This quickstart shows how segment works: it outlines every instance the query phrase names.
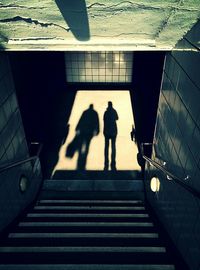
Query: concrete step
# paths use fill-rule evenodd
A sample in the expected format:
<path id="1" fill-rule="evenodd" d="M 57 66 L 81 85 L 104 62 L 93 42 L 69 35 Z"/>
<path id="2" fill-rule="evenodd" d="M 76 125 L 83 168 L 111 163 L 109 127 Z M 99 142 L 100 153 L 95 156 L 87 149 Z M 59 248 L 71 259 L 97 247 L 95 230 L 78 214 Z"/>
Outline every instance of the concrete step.
<path id="1" fill-rule="evenodd" d="M 136 246 L 153 246 L 158 247 L 163 245 L 159 237 L 158 233 L 154 232 L 128 233 L 125 232 L 121 233 L 117 232 L 117 233 L 104 232 L 100 233 L 99 232 L 91 233 L 93 232 L 82 233 L 78 232 L 74 233 L 70 232 L 34 232 L 13 232 L 9 234 L 6 244 L 10 246 L 71 246 L 101 246 L 99 247 L 106 246 L 125 246 L 129 247 Z M 4 245 L 3 243 L 0 245 Z"/>
<path id="2" fill-rule="evenodd" d="M 152 222 L 147 222 L 94 222 L 21 222 L 16 228 L 11 231 L 14 232 L 41 232 L 39 233 L 46 232 L 55 232 L 86 233 L 98 233 L 96 232 L 103 233 L 124 233 L 122 232 L 131 233 L 149 233 L 156 232 L 156 229 Z"/>
<path id="3" fill-rule="evenodd" d="M 62 247 L 71 246 L 80 246 L 84 247 L 91 246 L 97 247 L 108 246 L 122 246 L 126 247 L 141 246 L 152 246 L 159 247 L 164 245 L 156 232 L 126 233 L 93 233 L 89 232 L 85 233 L 75 232 L 77 233 L 61 232 L 11 232 L 9 236 L 5 243 L 1 242 L 0 246 L 28 246 L 64 246 Z"/>
<path id="4" fill-rule="evenodd" d="M 130 264 L 126 265 L 122 264 L 103 264 L 98 264 L 68 264 L 18 264 L 16 265 L 12 264 L 0 265 L 0 270 L 51 270 L 175 270 L 175 266 L 172 264 Z"/>
<path id="5" fill-rule="evenodd" d="M 146 213 L 122 213 L 118 214 L 108 213 L 97 213 L 99 214 L 93 213 L 30 213 L 26 215 L 28 216 L 26 217 L 35 218 L 40 218 L 46 217 L 55 218 L 59 217 L 64 218 L 117 218 L 149 218 L 149 215 Z"/>
<path id="6" fill-rule="evenodd" d="M 125 238 L 131 239 L 140 238 L 138 239 L 147 238 L 157 238 L 159 237 L 158 233 L 58 233 L 60 232 L 54 233 L 38 233 L 34 232 L 36 233 L 11 233 L 7 236 L 10 238 L 70 238 L 96 238 L 108 238 L 112 239 Z"/>
<path id="7" fill-rule="evenodd" d="M 104 180 L 102 179 L 95 179 L 89 178 L 91 179 L 79 180 L 73 179 L 61 180 L 55 179 L 57 180 L 44 180 L 42 190 L 67 191 L 116 191 L 120 192 L 125 191 L 132 191 L 130 192 L 137 191 L 144 191 L 144 187 L 143 180 L 133 179 L 130 180 L 122 179 L 113 180 L 109 179 Z"/>
<path id="8" fill-rule="evenodd" d="M 144 246 L 124 247 L 107 247 L 109 246 L 103 247 L 104 246 L 98 247 L 77 247 L 71 246 L 65 247 L 61 246 L 51 247 L 30 247 L 24 246 L 26 247 L 19 247 L 7 246 L 5 247 L 0 247 L 0 253 L 33 253 L 31 252 L 37 253 L 41 252 L 42 253 L 59 253 L 57 252 L 64 253 L 72 253 L 76 252 L 83 253 L 94 253 L 92 252 L 105 253 L 111 252 L 118 253 L 125 253 L 129 252 L 134 253 L 165 253 L 167 248 L 163 247 L 154 247 L 150 246 L 142 247 Z"/>
<path id="9" fill-rule="evenodd" d="M 92 206 L 61 206 L 63 205 L 57 206 L 48 206 L 41 205 L 43 206 L 35 206 L 32 212 L 37 213 L 63 213 L 63 214 L 67 213 L 72 214 L 72 213 L 76 214 L 77 213 L 88 214 L 92 213 L 96 214 L 100 213 L 101 214 L 107 213 L 114 214 L 123 214 L 128 213 L 126 214 L 133 213 L 146 213 L 145 207 L 141 206 L 136 206 L 130 207 L 126 206 L 122 207 L 116 206 L 108 207 L 110 206 L 96 206 L 98 207 Z"/>
<path id="10" fill-rule="evenodd" d="M 144 211 L 145 209 L 145 207 L 143 206 L 62 206 L 64 205 L 56 206 L 48 206 L 50 205 L 43 206 L 39 205 L 41 206 L 36 206 L 32 209 L 37 210 L 47 210 L 45 211 L 53 210 L 57 210 L 72 211 L 76 210 L 81 211 L 93 210 L 94 211 L 103 211 L 105 210 L 110 211 L 108 210 L 115 211 Z"/>
<path id="11" fill-rule="evenodd" d="M 58 262 L 61 264 L 77 264 L 77 262 L 81 264 L 88 264 L 99 263 L 104 264 L 108 263 L 113 264 L 139 264 L 144 263 L 144 257 L 145 259 L 145 264 L 150 264 L 154 263 L 163 264 L 170 264 L 170 259 L 168 255 L 163 247 L 108 247 L 65 247 L 61 246 L 53 247 L 29 247 L 23 246 L 21 247 L 5 247 L 0 250 L 0 263 L 32 263 L 49 263 L 53 264 Z"/>
<path id="12" fill-rule="evenodd" d="M 81 190 L 83 191 L 77 190 L 71 191 L 63 190 L 65 189 L 61 190 L 47 189 L 49 190 L 41 190 L 39 197 L 41 199 L 70 199 L 74 200 L 75 199 L 81 199 L 79 198 L 85 199 L 96 200 L 94 199 L 103 200 L 112 200 L 110 199 L 117 200 L 134 200 L 132 199 L 139 200 L 144 200 L 144 191 L 95 191 L 89 190 L 91 191 L 87 191 Z"/>
<path id="13" fill-rule="evenodd" d="M 27 215 L 23 220 L 23 222 L 109 222 L 151 222 L 151 220 L 148 214 L 149 213 L 142 213 L 138 212 L 134 213 L 79 213 L 47 212 L 32 212 L 27 214 Z"/>
<path id="14" fill-rule="evenodd" d="M 95 227 L 99 227 L 97 228 L 104 227 L 109 227 L 113 228 L 116 227 L 120 227 L 124 229 L 135 227 L 152 227 L 155 225 L 151 222 L 108 222 L 110 223 L 106 222 L 20 222 L 18 226 L 21 227 L 46 227 L 60 227 L 90 227 L 88 228 Z"/>
<path id="15" fill-rule="evenodd" d="M 4 269 L 9 270 L 23 269 L 42 270 L 131 270 L 175 270 L 170 257 L 148 213 L 142 200 L 138 199 L 132 200 L 88 199 L 68 200 L 59 198 L 40 199 L 35 206 L 13 230 L 9 233 L 8 237 L 4 242 L 0 243 L 0 270 Z"/>
<path id="16" fill-rule="evenodd" d="M 122 206 L 143 205 L 143 201 L 141 200 L 101 200 L 74 200 L 56 199 L 42 199 L 38 201 L 38 205 L 59 205 L 78 206 L 76 205 L 85 206 L 107 206 Z"/>

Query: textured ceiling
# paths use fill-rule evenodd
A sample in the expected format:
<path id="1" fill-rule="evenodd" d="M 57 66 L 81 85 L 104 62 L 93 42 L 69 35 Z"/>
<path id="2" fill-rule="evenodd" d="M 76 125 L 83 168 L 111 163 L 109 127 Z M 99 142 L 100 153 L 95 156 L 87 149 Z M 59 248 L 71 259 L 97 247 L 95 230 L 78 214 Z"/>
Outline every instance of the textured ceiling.
<path id="1" fill-rule="evenodd" d="M 136 0 L 130 1 L 108 0 L 101 0 L 97 1 L 91 0 L 13 0 L 2 0 L 0 3 L 0 48 L 12 50 L 171 50 L 179 39 L 180 40 L 197 21 L 200 16 L 200 0 Z"/>

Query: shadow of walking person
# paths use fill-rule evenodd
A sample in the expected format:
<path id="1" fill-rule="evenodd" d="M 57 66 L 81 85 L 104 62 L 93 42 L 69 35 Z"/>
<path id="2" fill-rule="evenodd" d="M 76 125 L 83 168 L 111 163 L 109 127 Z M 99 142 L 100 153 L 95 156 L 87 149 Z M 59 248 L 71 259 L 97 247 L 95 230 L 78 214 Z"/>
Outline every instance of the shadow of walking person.
<path id="1" fill-rule="evenodd" d="M 111 168 L 112 170 L 116 170 L 116 137 L 118 132 L 117 131 L 117 126 L 116 122 L 118 119 L 118 115 L 116 110 L 114 109 L 111 101 L 109 101 L 108 104 L 108 106 L 104 114 L 103 121 L 104 119 L 104 132 L 105 141 L 104 156 L 104 170 L 108 170 L 109 166 L 109 141 L 111 141 L 111 164 L 110 162 Z"/>
<path id="2" fill-rule="evenodd" d="M 66 155 L 67 156 L 72 158 L 75 152 L 78 151 L 78 155 L 77 168 L 79 170 L 85 170 L 87 158 L 89 151 L 90 144 L 93 137 L 99 134 L 99 120 L 98 113 L 94 110 L 93 105 L 94 104 L 90 104 L 89 108 L 83 112 L 78 123 L 76 127 L 76 134 L 74 138 L 70 144 L 68 145 Z"/>

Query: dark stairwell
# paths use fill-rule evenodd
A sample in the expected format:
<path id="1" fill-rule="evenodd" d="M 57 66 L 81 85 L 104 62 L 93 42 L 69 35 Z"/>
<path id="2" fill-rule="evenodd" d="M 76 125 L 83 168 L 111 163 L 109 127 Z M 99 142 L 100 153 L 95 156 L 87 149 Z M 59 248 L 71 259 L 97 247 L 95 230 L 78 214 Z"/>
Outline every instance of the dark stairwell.
<path id="1" fill-rule="evenodd" d="M 166 233 L 162 228 L 149 205 L 144 192 L 143 179 L 140 174 L 124 174 L 118 171 L 109 175 L 110 172 L 95 171 L 84 173 L 77 178 L 76 172 L 70 172 L 66 179 L 45 180 L 35 203 L 30 206 L 15 224 L 8 227 L 7 237 L 5 232 L 1 242 L 0 257 L 1 262 L 0 269 L 135 269 L 188 269 L 175 250 Z M 38 106 L 39 113 L 35 115 L 28 108 L 33 100 L 32 110 L 37 103 L 37 96 L 34 91 L 38 93 L 41 91 L 39 79 L 35 80 L 31 91 L 26 93 L 26 82 L 19 79 L 22 92 L 18 91 L 21 106 L 24 110 L 22 114 L 28 141 L 35 141 L 44 140 L 46 147 L 52 143 L 52 138 L 48 138 L 49 130 L 57 131 L 51 127 L 52 121 L 53 109 L 56 94 L 53 90 L 57 83 L 51 84 L 48 74 L 42 81 L 42 85 L 45 89 Z M 155 120 L 156 109 L 151 107 L 152 103 L 156 104 L 158 100 L 159 88 L 145 100 L 144 91 L 151 79 L 151 75 L 147 81 L 143 81 L 143 85 L 132 98 L 135 110 L 135 123 L 140 138 L 139 142 L 152 142 L 154 128 L 150 124 L 152 116 Z M 43 154 L 42 165 L 45 178 L 49 177 L 48 170 L 44 161 L 48 159 L 48 155 Z M 143 74 L 147 74 L 154 57 L 149 57 L 149 67 L 141 66 Z M 30 93 L 30 99 L 25 108 L 22 104 Z M 140 77 L 136 83 L 137 89 L 139 88 Z M 155 90 L 154 85 L 150 85 L 151 91 Z M 46 97 L 48 101 L 45 105 L 43 103 Z M 138 63 L 143 58 L 138 56 Z M 145 132 L 146 124 L 149 132 Z M 139 110 L 145 107 L 146 111 Z M 35 128 L 29 129 L 33 124 Z M 48 80 L 48 88 L 45 85 Z M 56 147 L 58 150 L 60 141 Z M 48 93 L 47 88 L 52 90 Z M 56 97 L 61 100 L 62 96 Z M 50 58 L 46 55 L 46 60 Z M 29 110 L 29 115 L 25 114 Z M 22 95 L 27 94 L 26 98 Z"/>
<path id="2" fill-rule="evenodd" d="M 143 187 L 139 180 L 133 179 L 133 189 L 113 191 L 101 190 L 88 190 L 83 185 L 84 193 L 80 190 L 68 191 L 66 189 L 68 180 L 63 181 L 59 180 L 45 180 L 36 202 L 32 206 L 28 208 L 15 225 L 11 226 L 7 235 L 2 238 L 0 246 L 0 269 L 82 269 L 157 269 L 169 270 L 174 269 L 186 269 L 180 258 L 176 256 L 172 247 L 154 217 L 143 197 Z"/>

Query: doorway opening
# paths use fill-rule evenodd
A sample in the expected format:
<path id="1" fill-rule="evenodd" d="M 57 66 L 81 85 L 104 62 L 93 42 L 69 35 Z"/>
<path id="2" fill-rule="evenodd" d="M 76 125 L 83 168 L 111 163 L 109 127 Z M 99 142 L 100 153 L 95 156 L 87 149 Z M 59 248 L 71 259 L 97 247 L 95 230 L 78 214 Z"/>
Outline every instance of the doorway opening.
<path id="1" fill-rule="evenodd" d="M 112 102 L 113 109 L 117 112 L 118 118 L 116 122 L 117 126 L 116 147 L 116 171 L 139 171 L 140 167 L 137 162 L 137 146 L 131 139 L 130 134 L 131 130 L 134 125 L 133 114 L 129 90 L 108 90 L 95 91 L 89 90 L 81 90 L 77 91 L 70 117 L 68 122 L 69 130 L 67 138 L 63 142 L 59 150 L 57 163 L 52 172 L 52 179 L 58 171 L 68 171 L 79 170 L 80 155 L 85 151 L 86 151 L 85 163 L 83 169 L 86 171 L 103 171 L 105 163 L 105 140 L 103 131 L 104 129 L 104 114 L 108 106 L 108 102 Z M 84 112 L 89 111 L 91 104 L 98 117 L 99 130 L 90 139 L 88 147 L 87 143 L 81 145 L 77 144 L 73 150 L 68 154 L 70 145 L 76 137 L 77 130 L 77 126 Z M 112 152 L 111 145 L 109 147 L 109 159 L 111 159 Z M 84 123 L 87 129 L 90 123 Z M 108 170 L 112 169 L 110 166 Z"/>

